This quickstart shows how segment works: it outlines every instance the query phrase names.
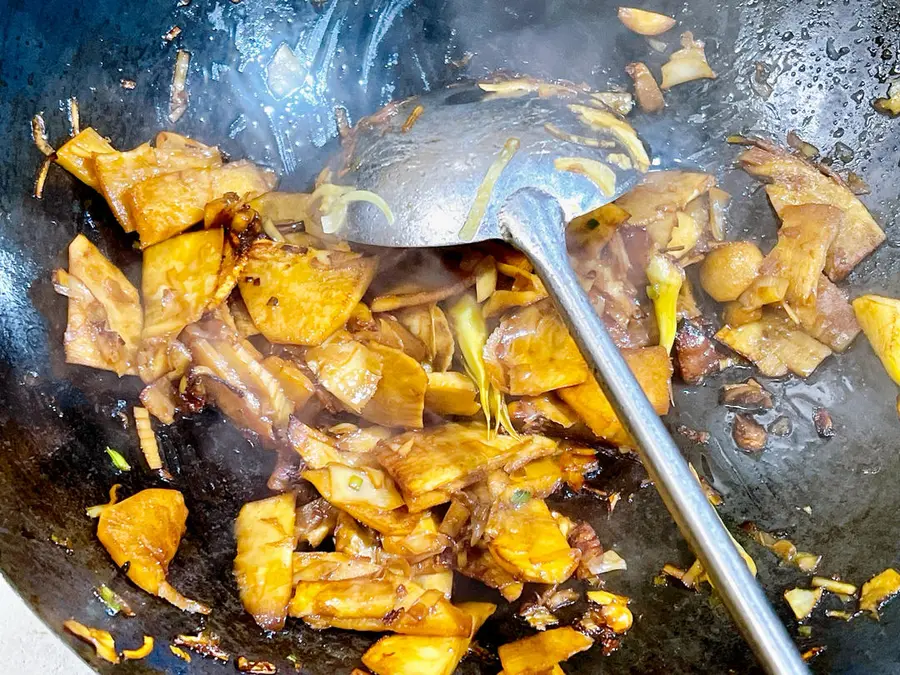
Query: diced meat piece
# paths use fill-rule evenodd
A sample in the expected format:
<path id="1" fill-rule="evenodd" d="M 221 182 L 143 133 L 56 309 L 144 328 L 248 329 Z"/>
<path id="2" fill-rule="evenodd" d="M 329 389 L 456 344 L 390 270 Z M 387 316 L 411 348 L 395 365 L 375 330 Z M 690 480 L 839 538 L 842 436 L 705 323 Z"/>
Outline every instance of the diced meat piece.
<path id="1" fill-rule="evenodd" d="M 675 347 L 676 361 L 683 380 L 688 384 L 700 384 L 706 376 L 719 372 L 721 357 L 713 343 L 699 325 L 695 322 L 686 320 L 681 323 L 675 337 Z"/>
<path id="2" fill-rule="evenodd" d="M 737 414 L 734 419 L 734 423 L 732 435 L 737 445 L 743 450 L 749 452 L 756 452 L 765 449 L 767 438 L 767 433 L 764 427 L 754 420 L 750 415 L 742 414 Z"/>
<path id="3" fill-rule="evenodd" d="M 844 352 L 861 330 L 852 307 L 843 291 L 822 274 L 819 279 L 814 304 L 793 307 L 804 331 L 836 352 Z"/>
<path id="4" fill-rule="evenodd" d="M 659 86 L 648 67 L 643 63 L 638 62 L 626 65 L 626 71 L 629 76 L 634 81 L 636 98 L 641 109 L 645 112 L 657 112 L 665 106 L 665 102 Z"/>
<path id="5" fill-rule="evenodd" d="M 773 400 L 771 394 L 766 390 L 755 380 L 751 378 L 744 383 L 725 385 L 720 394 L 720 402 L 725 405 L 743 410 L 770 410 L 773 406 Z"/>

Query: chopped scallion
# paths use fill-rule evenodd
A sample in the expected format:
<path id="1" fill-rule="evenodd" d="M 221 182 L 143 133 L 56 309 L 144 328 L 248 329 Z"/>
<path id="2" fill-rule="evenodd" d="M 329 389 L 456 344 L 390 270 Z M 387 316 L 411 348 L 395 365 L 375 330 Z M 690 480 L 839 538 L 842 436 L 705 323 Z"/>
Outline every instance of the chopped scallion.
<path id="1" fill-rule="evenodd" d="M 521 505 L 527 502 L 531 499 L 532 495 L 530 491 L 523 489 L 517 489 L 513 491 L 510 499 L 511 503 L 515 505 Z"/>
<path id="2" fill-rule="evenodd" d="M 116 450 L 107 446 L 105 450 L 115 468 L 120 471 L 130 471 L 131 467 L 123 455 Z"/>

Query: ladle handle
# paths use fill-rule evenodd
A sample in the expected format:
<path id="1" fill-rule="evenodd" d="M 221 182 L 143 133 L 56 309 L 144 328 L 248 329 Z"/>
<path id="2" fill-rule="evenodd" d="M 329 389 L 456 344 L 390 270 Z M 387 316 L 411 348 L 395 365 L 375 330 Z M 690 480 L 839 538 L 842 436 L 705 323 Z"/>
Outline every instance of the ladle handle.
<path id="1" fill-rule="evenodd" d="M 539 190 L 524 189 L 512 194 L 499 216 L 504 238 L 530 258 L 597 380 L 619 418 L 636 442 L 641 459 L 671 515 L 706 571 L 728 610 L 764 669 L 771 674 L 801 674 L 809 671 L 784 627 L 740 556 L 728 532 L 704 493 L 592 306 L 570 265 L 564 243 L 564 222 L 562 210 L 556 200 Z"/>

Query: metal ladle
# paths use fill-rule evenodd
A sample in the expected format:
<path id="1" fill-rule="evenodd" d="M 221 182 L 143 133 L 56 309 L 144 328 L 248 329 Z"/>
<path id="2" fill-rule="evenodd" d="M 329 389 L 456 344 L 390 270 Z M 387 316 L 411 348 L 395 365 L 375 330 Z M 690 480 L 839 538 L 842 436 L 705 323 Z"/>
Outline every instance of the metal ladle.
<path id="1" fill-rule="evenodd" d="M 588 174 L 557 169 L 557 158 L 583 158 L 621 167 L 626 150 L 619 135 L 600 124 L 590 124 L 581 105 L 604 113 L 604 105 L 587 92 L 539 89 L 537 83 L 524 82 L 499 92 L 487 92 L 475 83 L 451 87 L 391 105 L 357 125 L 345 141 L 344 150 L 332 166 L 334 182 L 374 192 L 388 203 L 396 220 L 392 223 L 371 203 L 352 203 L 341 236 L 355 243 L 389 247 L 440 247 L 497 239 L 507 241 L 528 256 L 620 420 L 636 442 L 641 459 L 667 507 L 762 666 L 769 673 L 809 673 L 806 666 L 688 466 L 608 334 L 570 266 L 565 246 L 564 223 L 611 201 L 616 194 L 605 194 Z M 638 180 L 639 172 L 619 169 L 614 193 L 622 194 Z M 631 150 L 630 163 L 646 170 L 645 162 Z M 491 174 L 498 179 L 491 185 L 484 179 Z"/>

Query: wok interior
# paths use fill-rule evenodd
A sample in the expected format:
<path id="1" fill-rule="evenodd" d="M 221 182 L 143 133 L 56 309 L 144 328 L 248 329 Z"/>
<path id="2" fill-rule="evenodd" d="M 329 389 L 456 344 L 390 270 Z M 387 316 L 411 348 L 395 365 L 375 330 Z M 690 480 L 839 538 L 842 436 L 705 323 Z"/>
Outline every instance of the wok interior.
<path id="1" fill-rule="evenodd" d="M 121 481 L 127 494 L 146 486 L 137 473 L 116 476 L 101 450 L 133 443 L 133 429 L 122 426 L 120 414 L 138 393 L 136 384 L 105 374 L 64 366 L 60 340 L 65 320 L 64 303 L 54 296 L 48 278 L 75 232 L 95 228 L 114 262 L 133 277 L 140 263 L 99 199 L 58 172 L 50 178 L 43 204 L 29 198 L 35 156 L 26 129 L 31 114 L 44 108 L 60 129 L 66 124 L 55 103 L 75 93 L 90 124 L 133 146 L 157 130 L 167 101 L 172 51 L 148 46 L 176 22 L 194 40 L 189 44 L 209 75 L 191 80 L 191 110 L 179 130 L 285 171 L 284 187 L 305 187 L 331 148 L 322 145 L 334 103 L 344 104 L 355 118 L 385 102 L 453 79 L 461 71 L 451 63 L 475 53 L 465 73 L 476 76 L 502 68 L 600 85 L 625 79 L 622 66 L 648 50 L 613 22 L 609 3 L 553 2 L 508 8 L 467 3 L 380 3 L 374 15 L 342 1 L 295 11 L 285 3 L 267 11 L 246 1 L 213 15 L 197 2 L 175 15 L 169 2 L 124 3 L 99 1 L 90 10 L 54 2 L 12 13 L 0 20 L 15 37 L 3 76 L 9 88 L 0 101 L 6 145 L 0 206 L 8 215 L 0 228 L 4 297 L 0 310 L 3 381 L 0 560 L 5 573 L 54 629 L 72 615 L 99 626 L 105 620 L 91 590 L 104 581 L 123 594 L 139 615 L 116 630 L 124 643 L 138 645 L 140 633 L 167 636 L 196 630 L 198 621 L 143 595 L 117 575 L 83 515 L 84 506 L 104 502 L 109 484 Z M 713 171 L 728 166 L 734 156 L 720 140 L 731 132 L 759 129 L 781 138 L 793 127 L 823 150 L 841 140 L 857 150 L 852 166 L 873 188 L 866 201 L 891 238 L 895 221 L 897 148 L 885 143 L 892 122 L 869 111 L 865 102 L 879 94 L 895 57 L 883 59 L 898 7 L 863 3 L 812 9 L 787 2 L 680 8 L 675 2 L 659 4 L 707 40 L 707 53 L 721 76 L 712 84 L 674 91 L 664 117 L 634 122 L 654 153 L 667 165 L 678 159 Z M 729 418 L 714 402 L 721 382 L 735 380 L 732 372 L 700 388 L 678 389 L 669 423 L 711 431 L 708 446 L 683 445 L 687 458 L 723 492 L 726 524 L 752 519 L 769 531 L 783 529 L 824 558 L 824 571 L 863 580 L 893 562 L 896 539 L 895 389 L 863 341 L 806 381 L 787 379 L 770 385 L 795 423 L 794 436 L 754 459 L 736 452 L 729 438 Z M 267 639 L 240 608 L 231 579 L 233 517 L 243 502 L 263 496 L 271 460 L 210 412 L 159 433 L 191 508 L 188 531 L 170 574 L 185 595 L 216 599 L 216 610 L 208 623 L 231 653 L 280 661 L 275 655 L 297 654 L 311 673 L 352 668 L 369 637 L 300 629 Z M 689 562 L 690 556 L 655 493 L 645 488 L 610 516 L 589 496 L 567 501 L 568 514 L 593 521 L 604 539 L 630 563 L 620 583 L 634 599 L 640 618 L 619 651 L 598 665 L 593 656 L 574 657 L 566 666 L 569 673 L 609 671 L 670 672 L 752 670 L 750 657 L 723 611 L 707 597 L 649 583 L 665 561 Z M 814 665 L 825 673 L 863 667 L 866 672 L 892 672 L 899 609 L 889 606 L 879 622 L 813 623 L 816 641 L 830 646 Z M 273 102 L 264 91 L 262 63 L 280 39 L 310 46 L 314 72 L 330 86 L 304 103 Z M 737 199 L 729 215 L 729 238 L 774 238 L 775 220 L 762 193 Z M 853 288 L 896 295 L 900 291 L 892 247 L 887 244 L 854 272 Z M 761 580 L 787 620 L 778 592 L 800 580 L 797 572 L 758 555 Z M 486 627 L 481 642 L 493 648 L 524 631 L 520 623 L 502 615 Z M 809 420 L 816 404 L 830 408 L 839 432 L 830 442 L 819 441 Z M 332 31 L 343 51 L 327 65 L 328 41 L 318 51 L 309 37 L 312 25 Z M 721 184 L 734 195 L 750 195 L 750 179 L 727 170 Z M 605 469 L 608 479 L 634 485 L 637 467 L 615 463 Z M 180 662 L 159 650 L 147 663 L 118 669 L 171 668 Z M 828 41 L 850 51 L 833 60 L 826 55 Z M 49 540 L 52 534 L 70 539 L 71 555 Z M 762 62 L 771 94 L 753 80 Z M 462 667 L 471 672 L 496 667 L 469 659 Z M 197 658 L 191 668 L 200 673 L 220 667 Z M 139 87 L 123 91 L 118 80 L 132 74 Z M 340 76 L 344 62 L 354 76 Z"/>

